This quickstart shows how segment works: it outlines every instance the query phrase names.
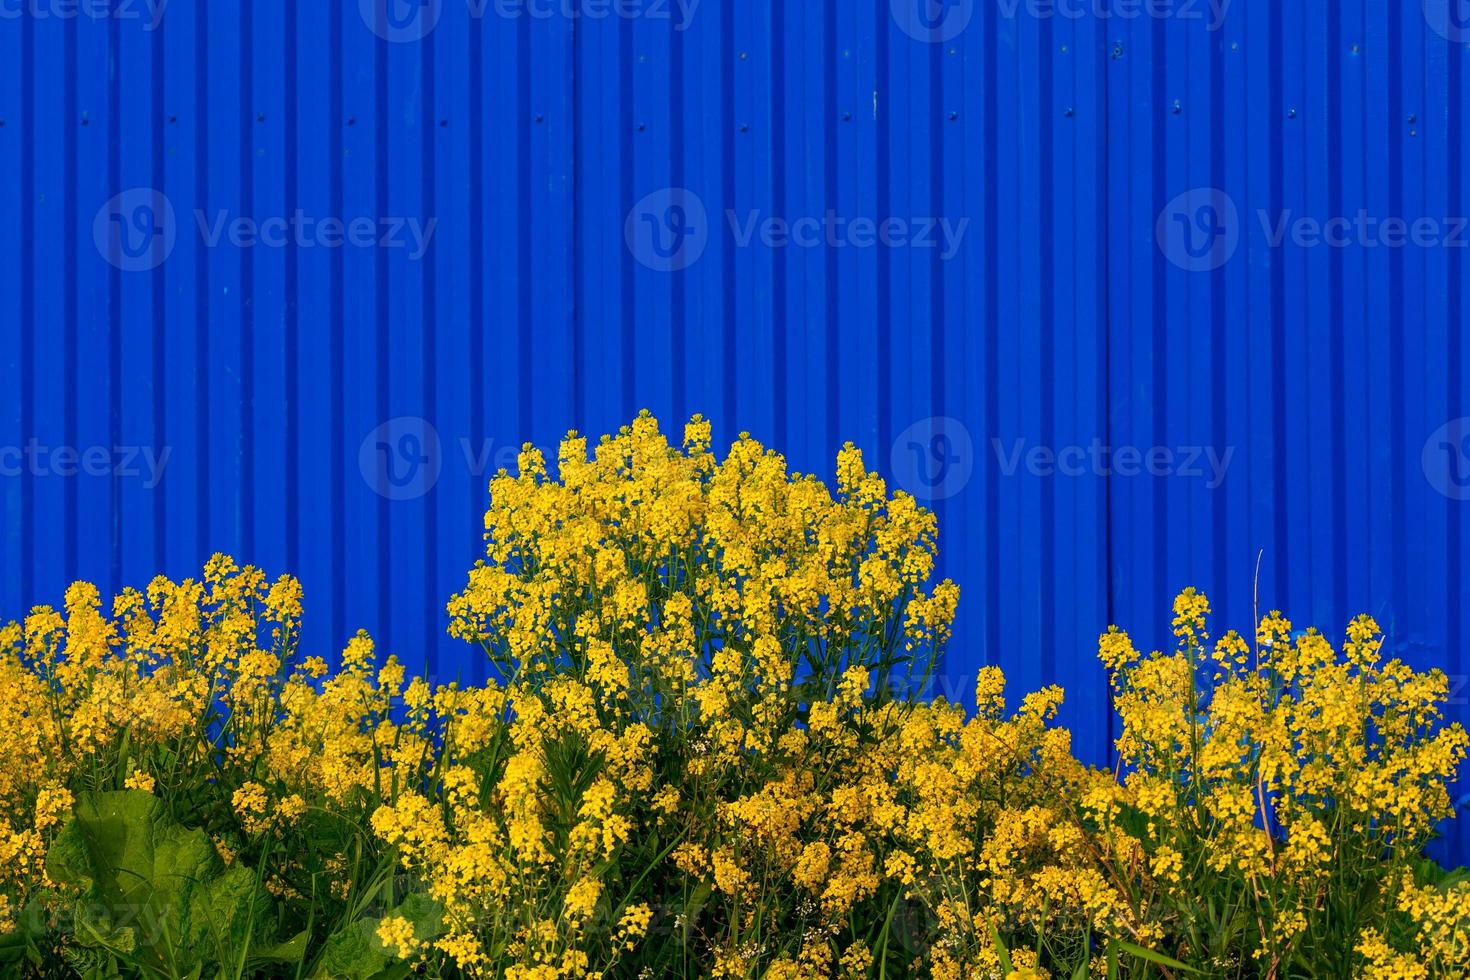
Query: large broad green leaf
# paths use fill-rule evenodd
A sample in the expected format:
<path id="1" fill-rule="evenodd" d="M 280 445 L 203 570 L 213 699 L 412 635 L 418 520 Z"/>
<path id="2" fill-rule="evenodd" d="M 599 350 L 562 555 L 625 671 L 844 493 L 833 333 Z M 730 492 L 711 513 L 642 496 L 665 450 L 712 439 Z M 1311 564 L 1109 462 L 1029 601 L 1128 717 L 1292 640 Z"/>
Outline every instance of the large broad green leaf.
<path id="1" fill-rule="evenodd" d="M 159 799 L 141 790 L 80 795 L 70 818 L 47 853 L 47 871 L 52 879 L 81 893 L 73 912 L 76 944 L 110 953 L 146 969 L 172 976 L 189 976 L 200 966 L 207 977 L 217 965 L 232 973 L 239 965 L 266 960 L 299 960 L 305 948 L 305 936 L 280 944 L 274 934 L 273 902 L 253 871 L 239 864 L 226 868 L 206 834 L 174 822 Z"/>
<path id="2" fill-rule="evenodd" d="M 383 946 L 376 934 L 382 918 L 364 917 L 347 924 L 328 939 L 314 975 L 315 980 L 395 980 L 409 975 L 412 968 Z M 432 899 L 420 894 L 412 894 L 383 917 L 404 917 L 414 924 L 415 939 L 429 941 L 442 934 L 441 909 Z"/>

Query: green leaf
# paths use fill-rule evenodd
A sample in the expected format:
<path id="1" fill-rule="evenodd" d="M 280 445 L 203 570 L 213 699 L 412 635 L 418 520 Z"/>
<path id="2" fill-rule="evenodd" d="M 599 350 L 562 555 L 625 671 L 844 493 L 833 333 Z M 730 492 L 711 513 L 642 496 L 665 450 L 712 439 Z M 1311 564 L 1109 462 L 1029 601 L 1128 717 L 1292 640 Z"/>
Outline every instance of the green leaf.
<path id="1" fill-rule="evenodd" d="M 51 879 L 80 893 L 72 913 L 78 945 L 107 951 L 145 968 L 172 974 L 198 966 L 216 966 L 254 959 L 254 951 L 275 949 L 273 902 L 253 871 L 239 864 L 226 868 L 204 831 L 185 828 L 172 819 L 161 800 L 141 790 L 81 794 L 46 858 L 46 867 Z"/>
<path id="2" fill-rule="evenodd" d="M 385 950 L 376 935 L 378 920 L 364 918 L 348 924 L 331 935 L 326 942 L 314 976 L 318 980 L 369 980 L 392 963 L 394 957 Z"/>
<path id="3" fill-rule="evenodd" d="M 309 943 L 310 936 L 305 930 L 290 939 L 265 948 L 252 951 L 252 958 L 259 962 L 282 963 L 299 963 L 305 956 Z"/>
<path id="4" fill-rule="evenodd" d="M 37 943 L 45 942 L 50 934 L 50 915 L 39 900 L 32 899 L 15 918 L 12 928 L 6 932 L 0 932 L 0 966 L 6 966 L 26 960 L 36 963 L 41 960 Z"/>
<path id="5" fill-rule="evenodd" d="M 317 980 L 391 980 L 408 975 L 411 969 L 377 939 L 377 932 L 383 917 L 403 917 L 413 924 L 415 938 L 420 941 L 432 941 L 443 934 L 441 906 L 426 895 L 415 893 L 406 897 L 401 904 L 381 917 L 364 917 L 348 924 L 328 938 L 313 976 Z"/>
<path id="6" fill-rule="evenodd" d="M 994 922 L 988 922 L 991 935 L 1003 976 L 1009 976 L 1013 971 L 1013 966 L 1008 947 L 1005 944 Z"/>
<path id="7" fill-rule="evenodd" d="M 1193 974 L 1201 972 L 1184 963 L 1149 949 L 1134 944 L 1119 940 L 1116 944 L 1117 948 L 1129 954 L 1148 962 Z"/>

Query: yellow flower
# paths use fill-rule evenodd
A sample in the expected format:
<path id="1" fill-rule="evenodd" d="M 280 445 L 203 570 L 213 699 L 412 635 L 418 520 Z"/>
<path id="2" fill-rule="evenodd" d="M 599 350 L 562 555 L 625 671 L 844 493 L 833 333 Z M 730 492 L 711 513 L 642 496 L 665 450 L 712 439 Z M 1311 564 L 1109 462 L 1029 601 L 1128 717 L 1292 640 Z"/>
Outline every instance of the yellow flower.
<path id="1" fill-rule="evenodd" d="M 592 917 L 603 889 L 602 882 L 595 878 L 586 877 L 579 880 L 568 890 L 564 904 L 565 913 L 574 919 L 585 920 Z"/>
<path id="2" fill-rule="evenodd" d="M 135 769 L 125 781 L 125 788 L 152 793 L 156 784 L 154 777 L 144 770 Z"/>
<path id="3" fill-rule="evenodd" d="M 37 831 L 44 831 L 60 823 L 62 815 L 71 809 L 74 799 L 72 793 L 64 787 L 52 786 L 42 789 L 37 796 L 34 811 L 33 825 Z"/>
<path id="4" fill-rule="evenodd" d="M 1189 646 L 1199 645 L 1206 638 L 1205 621 L 1210 611 L 1208 599 L 1194 588 L 1190 587 L 1183 590 L 1174 601 L 1173 633 Z"/>
<path id="5" fill-rule="evenodd" d="M 652 912 L 648 904 L 638 903 L 625 908 L 618 924 L 618 939 L 625 950 L 632 950 L 647 933 L 652 918 Z"/>
<path id="6" fill-rule="evenodd" d="M 395 952 L 401 958 L 409 958 L 419 946 L 412 922 L 400 916 L 388 916 L 381 920 L 376 931 L 379 940 L 385 948 Z"/>
<path id="7" fill-rule="evenodd" d="M 261 784 L 254 782 L 247 782 L 234 792 L 232 799 L 233 808 L 247 834 L 258 834 L 269 825 L 267 814 L 269 803 L 268 793 Z"/>

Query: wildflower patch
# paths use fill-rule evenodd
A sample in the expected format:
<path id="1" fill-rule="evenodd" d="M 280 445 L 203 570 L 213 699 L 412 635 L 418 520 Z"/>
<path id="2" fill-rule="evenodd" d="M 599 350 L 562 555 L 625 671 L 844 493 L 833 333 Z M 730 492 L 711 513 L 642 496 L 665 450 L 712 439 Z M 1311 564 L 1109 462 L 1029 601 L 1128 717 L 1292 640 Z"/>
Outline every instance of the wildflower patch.
<path id="1" fill-rule="evenodd" d="M 0 969 L 61 977 L 699 977 L 1462 976 L 1470 969 L 1470 885 L 1420 856 L 1451 807 L 1449 788 L 1467 754 L 1466 732 L 1443 719 L 1447 679 L 1387 657 L 1377 623 L 1359 616 L 1338 642 L 1272 612 L 1246 632 L 1211 633 L 1209 599 L 1190 588 L 1172 606 L 1173 650 L 1145 654 L 1117 627 L 1099 637 L 1119 724 L 1116 768 L 1083 766 L 1056 720 L 1064 694 L 1055 686 L 1013 697 L 997 667 L 979 672 L 974 709 L 897 694 L 926 688 L 949 640 L 960 591 L 933 579 L 939 540 L 934 515 L 868 469 L 855 447 L 840 450 L 832 488 L 745 435 L 717 458 L 707 421 L 695 416 L 676 445 L 647 414 L 595 443 L 570 433 L 552 462 L 531 446 L 491 481 L 484 556 L 447 604 L 451 633 L 480 649 L 495 677 L 483 685 L 429 684 L 359 632 L 333 660 L 300 648 L 301 586 L 216 555 L 197 579 L 157 579 L 105 602 L 86 582 L 0 631 Z"/>

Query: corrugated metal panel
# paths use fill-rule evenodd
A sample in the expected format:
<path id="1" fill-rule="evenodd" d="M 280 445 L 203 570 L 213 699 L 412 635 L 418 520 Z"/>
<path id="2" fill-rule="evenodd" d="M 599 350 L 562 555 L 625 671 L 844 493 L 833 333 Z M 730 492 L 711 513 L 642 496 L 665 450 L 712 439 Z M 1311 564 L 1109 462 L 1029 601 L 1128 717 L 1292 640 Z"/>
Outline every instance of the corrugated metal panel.
<path id="1" fill-rule="evenodd" d="M 156 21 L 139 1 L 96 18 L 50 0 L 0 7 L 0 364 L 0 444 L 9 452 L 1 482 L 0 606 L 15 614 L 86 576 L 106 588 L 191 572 L 215 549 L 304 576 L 312 647 L 335 648 L 359 625 L 439 676 L 483 677 L 483 664 L 442 635 L 442 605 L 479 551 L 485 481 L 525 439 L 550 447 L 567 428 L 606 432 L 648 406 L 672 427 L 694 410 L 714 417 L 721 440 L 744 428 L 789 453 L 795 468 L 826 474 L 846 438 L 941 514 L 945 572 L 964 586 L 962 623 L 943 683 L 963 695 L 980 663 L 1004 664 L 1017 688 L 1064 683 L 1080 751 L 1101 758 L 1109 728 L 1094 635 L 1114 619 L 1152 643 L 1166 642 L 1166 601 L 1186 583 L 1208 589 L 1229 622 L 1248 623 L 1260 554 L 1259 600 L 1336 633 L 1354 610 L 1373 611 L 1405 657 L 1465 677 L 1465 438 L 1466 390 L 1465 252 L 1443 242 L 1464 209 L 1465 33 L 1440 1 L 1175 4 L 1160 18 L 1106 2 L 1080 18 L 1026 1 L 986 2 L 632 3 L 633 17 L 564 16 L 561 5 L 448 0 L 170 2 Z M 1373 237 L 1333 248 L 1271 239 L 1282 218 L 1350 216 L 1440 218 L 1440 241 L 1394 248 Z M 885 218 L 928 236 L 939 217 L 957 242 L 872 244 Z M 794 244 L 763 242 L 761 221 L 817 219 Z M 236 219 L 260 222 L 260 241 L 241 244 Z"/>

